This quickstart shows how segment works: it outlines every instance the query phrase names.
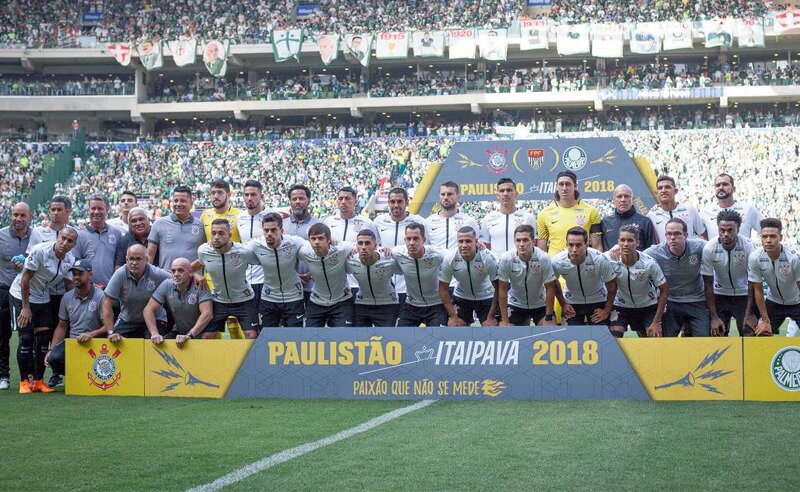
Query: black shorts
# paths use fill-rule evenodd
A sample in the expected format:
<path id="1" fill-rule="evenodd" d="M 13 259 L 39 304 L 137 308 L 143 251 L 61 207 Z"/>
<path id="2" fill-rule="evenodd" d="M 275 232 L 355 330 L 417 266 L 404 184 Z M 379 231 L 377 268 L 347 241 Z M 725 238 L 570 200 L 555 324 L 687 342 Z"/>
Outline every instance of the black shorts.
<path id="1" fill-rule="evenodd" d="M 509 306 L 510 308 L 509 322 L 514 326 L 529 326 L 531 322 L 538 325 L 546 314 L 546 307 L 543 306 L 538 308 L 529 309 L 513 306 Z"/>
<path id="2" fill-rule="evenodd" d="M 591 322 L 591 317 L 596 309 L 602 309 L 606 306 L 604 302 L 598 302 L 600 303 L 580 304 L 571 304 L 574 310 L 576 315 L 572 318 L 567 319 L 567 324 L 571 326 L 582 325 L 597 325 L 608 326 L 608 318 L 604 319 L 597 323 Z"/>
<path id="3" fill-rule="evenodd" d="M 50 294 L 50 303 L 49 303 L 51 314 L 51 324 L 48 326 L 53 332 L 57 326 L 59 322 L 59 314 L 60 306 L 63 295 L 58 295 Z"/>
<path id="4" fill-rule="evenodd" d="M 682 302 L 668 301 L 664 315 L 663 332 L 664 336 L 677 336 L 681 330 L 684 323 L 688 323 L 693 337 L 706 337 L 710 335 L 710 318 L 705 301 L 689 302 Z"/>
<path id="5" fill-rule="evenodd" d="M 213 316 L 212 320 L 205 329 L 203 333 L 209 333 L 224 332 L 228 317 L 235 317 L 243 331 L 253 331 L 252 320 L 255 316 L 254 310 L 253 299 L 237 303 L 224 303 L 213 301 Z"/>
<path id="6" fill-rule="evenodd" d="M 254 330 L 258 330 L 260 327 L 260 311 L 261 299 L 263 287 L 263 283 L 261 284 L 250 284 L 255 296 L 253 300 L 253 305 L 258 311 L 253 317 L 251 322 L 253 327 L 250 329 Z"/>
<path id="7" fill-rule="evenodd" d="M 478 321 L 482 322 L 487 320 L 490 311 L 493 299 L 479 300 L 475 301 L 462 299 L 457 297 L 453 298 L 453 303 L 459 318 L 464 321 L 467 325 L 471 325 L 475 320 L 475 316 L 477 315 Z"/>
<path id="8" fill-rule="evenodd" d="M 786 318 L 789 318 L 800 324 L 800 304 L 790 305 L 784 305 L 776 303 L 766 298 L 767 315 L 771 324 L 773 334 L 779 334 L 780 326 Z"/>
<path id="9" fill-rule="evenodd" d="M 645 331 L 652 323 L 657 311 L 657 304 L 640 308 L 634 308 L 614 306 L 609 318 L 609 323 L 611 327 L 622 327 L 624 329 L 629 326 L 631 330 L 641 333 Z"/>
<path id="10" fill-rule="evenodd" d="M 717 314 L 725 326 L 725 335 L 727 336 L 730 330 L 730 323 L 731 319 L 735 319 L 739 332 L 744 335 L 743 331 L 744 327 L 744 319 L 746 315 L 747 301 L 748 296 L 735 296 L 719 295 L 715 294 L 715 301 Z"/>
<path id="11" fill-rule="evenodd" d="M 427 327 L 442 326 L 446 325 L 448 316 L 442 304 L 438 304 L 433 306 L 423 307 L 416 307 L 406 302 L 400 309 L 400 317 L 398 322 L 398 326 L 405 327 L 416 327 L 424 323 Z"/>
<path id="12" fill-rule="evenodd" d="M 28 303 L 32 314 L 31 321 L 28 326 L 17 326 L 17 320 L 22 309 L 22 301 L 11 295 L 9 296 L 11 307 L 11 320 L 12 324 L 17 330 L 29 328 L 49 328 L 52 323 L 52 313 L 49 303 Z"/>
<path id="13" fill-rule="evenodd" d="M 329 306 L 323 306 L 310 301 L 306 304 L 306 327 L 344 327 L 353 325 L 353 304 L 350 298 L 344 300 Z"/>
<path id="14" fill-rule="evenodd" d="M 303 327 L 303 323 L 305 315 L 305 304 L 302 299 L 295 301 L 280 303 L 267 301 L 262 299 L 259 308 L 259 314 L 261 318 L 261 328 L 286 327 Z"/>
<path id="15" fill-rule="evenodd" d="M 396 326 L 399 313 L 399 304 L 372 305 L 360 304 L 355 304 L 355 315 L 353 325 L 360 327 L 392 327 Z"/>

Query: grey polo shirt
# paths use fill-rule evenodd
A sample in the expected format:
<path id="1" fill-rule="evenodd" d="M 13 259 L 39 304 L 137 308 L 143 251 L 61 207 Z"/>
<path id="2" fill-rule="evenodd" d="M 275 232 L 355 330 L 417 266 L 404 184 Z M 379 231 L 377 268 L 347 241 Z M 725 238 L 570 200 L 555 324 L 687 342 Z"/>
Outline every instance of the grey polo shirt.
<path id="1" fill-rule="evenodd" d="M 34 272 L 29 282 L 30 289 L 29 302 L 36 304 L 50 303 L 50 287 L 58 283 L 63 284 L 64 279 L 71 279 L 70 269 L 76 260 L 71 252 L 67 252 L 63 260 L 56 258 L 54 248 L 55 242 L 44 242 L 34 247 L 31 251 L 25 262 L 23 271 L 16 276 L 8 292 L 17 299 L 22 300 L 21 280 L 24 270 L 29 270 Z"/>
<path id="2" fill-rule="evenodd" d="M 457 249 L 446 252 L 444 257 L 440 273 L 440 281 L 449 283 L 456 278 L 454 295 L 461 299 L 474 301 L 490 299 L 494 296 L 494 288 L 492 282 L 497 280 L 497 260 L 489 250 L 479 250 L 471 261 L 466 261 Z"/>
<path id="3" fill-rule="evenodd" d="M 637 261 L 629 267 L 622 261 L 611 261 L 613 270 L 618 282 L 618 287 L 614 302 L 615 306 L 627 308 L 641 308 L 658 304 L 659 287 L 667 282 L 660 267 L 656 261 L 647 255 L 639 253 Z"/>
<path id="4" fill-rule="evenodd" d="M 77 243 L 73 251 L 76 260 L 84 259 L 92 263 L 92 281 L 99 285 L 106 285 L 114 272 L 114 265 L 116 246 L 124 235 L 123 231 L 107 224 L 104 229 L 98 231 L 92 228 L 91 224 L 86 224 L 84 228 L 79 231 Z"/>
<path id="5" fill-rule="evenodd" d="M 116 246 L 115 253 L 115 268 L 120 267 L 126 264 L 126 257 L 128 248 L 132 245 L 139 244 L 147 248 L 148 244 L 147 235 L 141 241 L 134 235 L 129 232 L 124 236 L 123 236 Z M 157 252 L 155 262 L 157 265 L 159 256 Z"/>
<path id="6" fill-rule="evenodd" d="M 27 252 L 28 254 L 34 246 L 43 242 L 47 242 L 56 241 L 59 231 L 54 230 L 49 226 L 35 226 L 32 230 Z M 66 291 L 63 281 L 50 286 L 49 291 L 50 295 L 63 295 Z M 74 228 L 78 229 L 75 225 L 69 224 Z"/>
<path id="7" fill-rule="evenodd" d="M 206 242 L 205 230 L 201 221 L 190 214 L 189 218 L 182 223 L 173 212 L 168 216 L 160 218 L 153 223 L 147 241 L 158 246 L 159 267 L 164 270 L 169 270 L 173 261 L 178 258 L 186 258 L 191 262 L 198 259 L 197 252 L 199 247 Z"/>
<path id="8" fill-rule="evenodd" d="M 81 298 L 78 294 L 77 289 L 73 289 L 67 292 L 62 299 L 59 310 L 59 319 L 68 323 L 69 327 L 69 338 L 75 338 L 84 333 L 96 330 L 102 326 L 102 303 L 104 294 L 102 290 L 92 285 L 89 293 L 85 298 Z"/>
<path id="9" fill-rule="evenodd" d="M 212 301 L 212 297 L 210 292 L 206 290 L 201 290 L 197 288 L 193 281 L 190 281 L 186 291 L 182 293 L 179 292 L 173 280 L 170 278 L 161 283 L 151 297 L 163 306 L 167 306 L 171 312 L 175 323 L 175 330 L 181 334 L 186 334 L 195 326 L 200 314 L 200 304 Z"/>
<path id="10" fill-rule="evenodd" d="M 800 280 L 800 256 L 792 249 L 783 246 L 777 260 L 772 260 L 762 248 L 752 252 L 749 258 L 748 278 L 749 282 L 765 282 L 769 288 L 766 298 L 778 304 L 785 305 L 793 305 L 800 304 L 800 290 L 797 285 Z"/>
<path id="11" fill-rule="evenodd" d="M 611 265 L 607 258 L 600 252 L 592 248 L 588 248 L 584 261 L 577 265 L 573 264 L 569 257 L 568 250 L 561 251 L 553 258 L 552 263 L 555 274 L 564 278 L 565 282 L 564 296 L 569 304 L 589 304 L 605 302 L 607 297 L 606 283 L 616 279 Z"/>
<path id="12" fill-rule="evenodd" d="M 160 284 L 171 277 L 171 273 L 151 265 L 147 265 L 141 279 L 137 281 L 130 272 L 127 266 L 120 267 L 112 276 L 104 291 L 105 295 L 112 299 L 120 301 L 121 310 L 116 325 L 121 322 L 132 323 L 144 323 L 143 310 L 151 297 Z M 157 319 L 166 319 L 166 313 L 163 308 L 156 315 Z"/>
<path id="13" fill-rule="evenodd" d="M 667 244 L 654 245 L 647 249 L 643 253 L 653 258 L 660 266 L 669 286 L 669 301 L 678 302 L 704 302 L 704 283 L 700 273 L 702 264 L 702 254 L 706 241 L 696 238 L 691 238 L 687 240 L 685 252 L 681 257 L 676 257 L 670 252 Z"/>
<path id="14" fill-rule="evenodd" d="M 319 219 L 309 215 L 304 221 L 296 221 L 293 216 L 283 222 L 284 228 L 284 234 L 297 236 L 308 241 L 308 229 L 315 224 L 321 222 Z M 309 272 L 308 266 L 302 260 L 298 266 L 298 274 L 304 274 Z M 310 292 L 313 290 L 314 280 L 312 279 L 303 286 L 303 292 Z"/>
<path id="15" fill-rule="evenodd" d="M 753 250 L 753 245 L 746 237 L 739 235 L 732 251 L 727 251 L 719 242 L 718 236 L 705 244 L 702 255 L 701 275 L 713 277 L 713 289 L 715 294 L 729 296 L 748 296 L 748 259 Z"/>
<path id="16" fill-rule="evenodd" d="M 31 236 L 31 227 L 28 228 L 23 237 L 19 237 L 12 231 L 10 227 L 5 227 L 0 230 L 0 287 L 9 288 L 19 272 L 12 267 L 11 262 L 14 257 L 21 254 L 25 256 Z"/>

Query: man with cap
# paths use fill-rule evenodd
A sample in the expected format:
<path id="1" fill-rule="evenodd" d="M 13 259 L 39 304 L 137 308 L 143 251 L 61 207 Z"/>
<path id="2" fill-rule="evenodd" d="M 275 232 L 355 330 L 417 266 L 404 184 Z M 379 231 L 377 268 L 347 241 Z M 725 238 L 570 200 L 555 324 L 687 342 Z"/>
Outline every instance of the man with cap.
<path id="1" fill-rule="evenodd" d="M 601 227 L 601 218 L 596 208 L 591 205 L 580 200 L 580 193 L 577 189 L 577 175 L 571 171 L 561 171 L 557 177 L 554 203 L 542 210 L 537 219 L 537 229 L 538 235 L 537 246 L 553 257 L 567 247 L 566 240 L 568 231 L 574 227 L 582 227 L 590 237 L 589 246 L 597 250 L 602 250 Z"/>

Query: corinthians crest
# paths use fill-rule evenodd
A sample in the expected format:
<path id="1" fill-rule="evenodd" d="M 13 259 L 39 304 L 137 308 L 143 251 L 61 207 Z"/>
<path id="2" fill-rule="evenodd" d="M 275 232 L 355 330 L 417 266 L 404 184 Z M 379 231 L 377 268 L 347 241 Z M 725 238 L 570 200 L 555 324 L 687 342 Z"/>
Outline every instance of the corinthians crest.
<path id="1" fill-rule="evenodd" d="M 493 149 L 488 149 L 486 152 L 489 157 L 489 161 L 486 166 L 488 170 L 494 174 L 499 174 L 504 172 L 508 167 L 507 157 L 508 153 L 508 149 L 500 149 L 498 146 Z"/>
<path id="2" fill-rule="evenodd" d="M 116 360 L 121 354 L 120 350 L 116 349 L 114 353 L 110 355 L 107 345 L 103 344 L 98 355 L 92 348 L 87 351 L 88 355 L 94 359 L 91 369 L 87 374 L 90 384 L 104 391 L 118 384 L 122 374 L 117 369 Z"/>

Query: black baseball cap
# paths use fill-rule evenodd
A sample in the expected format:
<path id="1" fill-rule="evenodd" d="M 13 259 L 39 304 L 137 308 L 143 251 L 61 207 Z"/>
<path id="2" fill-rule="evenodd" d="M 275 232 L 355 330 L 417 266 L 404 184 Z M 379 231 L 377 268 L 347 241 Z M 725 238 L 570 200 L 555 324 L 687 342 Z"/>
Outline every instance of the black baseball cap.
<path id="1" fill-rule="evenodd" d="M 92 272 L 92 266 L 90 262 L 86 260 L 81 259 L 76 261 L 69 270 L 75 270 L 83 272 Z"/>

